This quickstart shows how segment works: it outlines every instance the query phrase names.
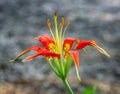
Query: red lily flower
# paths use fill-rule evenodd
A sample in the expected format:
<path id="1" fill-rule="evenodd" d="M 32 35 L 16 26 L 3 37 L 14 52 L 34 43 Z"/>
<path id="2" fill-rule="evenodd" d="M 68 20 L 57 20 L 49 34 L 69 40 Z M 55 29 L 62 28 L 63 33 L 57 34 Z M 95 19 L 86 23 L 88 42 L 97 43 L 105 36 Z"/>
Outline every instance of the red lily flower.
<path id="1" fill-rule="evenodd" d="M 37 57 L 38 56 L 42 56 L 46 57 L 47 61 L 51 68 L 56 74 L 58 76 L 63 79 L 64 77 L 65 79 L 67 75 L 71 66 L 72 62 L 72 60 L 74 61 L 76 69 L 76 71 L 78 79 L 80 79 L 78 71 L 79 65 L 79 55 L 78 50 L 80 50 L 86 47 L 87 46 L 91 46 L 93 47 L 103 54 L 109 57 L 111 56 L 105 51 L 105 50 L 98 46 L 94 40 L 79 40 L 76 38 L 68 38 L 64 39 L 65 32 L 69 25 L 69 20 L 66 20 L 66 23 L 63 17 L 62 16 L 60 24 L 58 24 L 57 18 L 58 16 L 56 12 L 54 15 L 54 24 L 55 28 L 54 30 L 55 32 L 52 31 L 51 26 L 50 19 L 47 20 L 47 22 L 48 30 L 50 31 L 52 38 L 47 34 L 44 34 L 46 35 L 36 37 L 36 38 L 43 46 L 44 47 L 38 46 L 33 46 L 28 48 L 23 51 L 16 57 L 12 60 L 9 62 L 12 62 L 19 58 L 19 57 L 32 50 L 35 50 L 36 52 L 36 53 L 30 56 L 29 56 L 22 61 L 24 62 L 29 61 Z M 76 46 L 74 44 L 75 41 L 77 44 Z M 51 57 L 55 57 L 57 58 L 52 58 Z M 76 47 L 74 48 L 72 47 L 74 46 Z M 51 58 L 52 59 L 48 59 L 50 58 Z M 51 65 L 54 64 L 56 65 Z M 59 29 L 58 27 L 59 26 Z M 55 63 L 52 63 L 53 62 Z"/>
<path id="2" fill-rule="evenodd" d="M 110 56 L 105 50 L 98 46 L 94 40 L 79 40 L 78 44 L 76 46 L 74 50 L 71 50 L 72 47 L 74 42 L 76 41 L 77 43 L 78 40 L 75 38 L 67 38 L 64 40 L 63 47 L 63 51 L 65 52 L 64 56 L 65 58 L 66 54 L 70 54 L 70 55 L 74 61 L 76 68 L 77 75 L 80 80 L 78 72 L 79 64 L 79 53 L 75 50 L 79 50 L 85 48 L 87 46 L 91 46 L 98 50 L 100 52 L 108 57 L 110 57 Z"/>

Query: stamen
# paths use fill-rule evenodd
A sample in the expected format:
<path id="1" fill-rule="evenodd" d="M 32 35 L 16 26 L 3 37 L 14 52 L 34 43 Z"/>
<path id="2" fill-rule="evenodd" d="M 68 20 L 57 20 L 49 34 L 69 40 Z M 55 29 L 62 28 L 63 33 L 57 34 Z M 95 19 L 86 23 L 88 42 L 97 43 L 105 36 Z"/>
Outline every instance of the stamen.
<path id="1" fill-rule="evenodd" d="M 62 16 L 61 20 L 61 24 L 60 22 L 59 26 L 60 31 L 63 27 L 64 23 L 64 18 Z"/>
<path id="2" fill-rule="evenodd" d="M 66 20 L 66 28 L 68 28 L 70 24 L 70 21 L 68 20 Z"/>
<path id="3" fill-rule="evenodd" d="M 64 18 L 62 16 L 61 21 L 62 25 L 64 25 Z"/>
<path id="4" fill-rule="evenodd" d="M 56 11 L 54 14 L 54 17 L 58 17 L 58 15 Z"/>
<path id="5" fill-rule="evenodd" d="M 54 24 L 57 25 L 57 19 L 58 15 L 55 11 L 54 16 Z"/>
<path id="6" fill-rule="evenodd" d="M 66 20 L 66 25 L 63 32 L 62 37 L 64 40 L 64 36 L 66 31 L 70 24 L 70 21 L 68 20 Z"/>
<path id="7" fill-rule="evenodd" d="M 63 24 L 61 22 L 59 25 L 59 29 L 61 30 L 63 26 Z"/>
<path id="8" fill-rule="evenodd" d="M 54 38 L 55 40 L 54 35 L 52 31 L 51 26 L 50 19 L 47 20 L 47 25 L 48 29 L 50 32 L 53 38 L 53 40 Z"/>
<path id="9" fill-rule="evenodd" d="M 50 19 L 49 20 L 48 18 L 47 23 L 48 30 L 50 30 L 51 26 Z"/>

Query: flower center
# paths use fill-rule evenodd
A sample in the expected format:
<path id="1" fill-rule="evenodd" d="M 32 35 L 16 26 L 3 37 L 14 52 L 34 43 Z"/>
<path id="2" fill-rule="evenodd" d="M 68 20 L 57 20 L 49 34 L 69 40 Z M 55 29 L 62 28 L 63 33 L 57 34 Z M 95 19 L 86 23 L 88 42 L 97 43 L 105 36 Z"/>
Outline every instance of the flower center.
<path id="1" fill-rule="evenodd" d="M 70 50 L 70 46 L 67 42 L 67 44 L 65 44 L 63 50 L 64 48 L 65 53 L 66 52 Z"/>
<path id="2" fill-rule="evenodd" d="M 51 44 L 50 42 L 49 47 L 52 52 L 55 52 L 55 45 L 52 43 Z"/>

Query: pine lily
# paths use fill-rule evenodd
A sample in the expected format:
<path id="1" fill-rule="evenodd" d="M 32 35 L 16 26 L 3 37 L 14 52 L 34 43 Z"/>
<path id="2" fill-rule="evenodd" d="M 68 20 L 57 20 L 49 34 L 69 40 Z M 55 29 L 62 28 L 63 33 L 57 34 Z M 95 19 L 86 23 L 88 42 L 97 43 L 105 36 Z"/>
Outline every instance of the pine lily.
<path id="1" fill-rule="evenodd" d="M 78 50 L 84 49 L 87 46 L 91 46 L 98 50 L 101 53 L 108 57 L 110 57 L 110 56 L 105 50 L 98 46 L 94 40 L 80 40 L 76 38 L 69 38 L 71 37 L 66 38 L 64 37 L 67 27 L 68 29 L 69 24 L 69 20 L 66 20 L 66 23 L 63 17 L 62 16 L 61 21 L 59 25 L 57 21 L 58 16 L 56 12 L 54 15 L 54 28 L 55 33 L 51 28 L 51 24 L 49 18 L 47 21 L 47 25 L 49 32 L 50 30 L 51 36 L 47 35 L 49 34 L 42 35 L 44 36 L 39 36 L 34 39 L 38 40 L 43 46 L 42 47 L 38 45 L 39 46 L 33 46 L 28 48 L 21 52 L 18 56 L 11 60 L 9 61 L 12 62 L 13 62 L 23 55 L 27 53 L 32 50 L 35 50 L 36 52 L 36 53 L 30 56 L 27 57 L 22 61 L 25 62 L 29 61 L 39 56 L 43 56 L 45 57 L 47 61 L 50 66 L 50 67 L 56 75 L 60 78 L 61 78 L 69 93 L 69 94 L 73 94 L 73 92 L 68 83 L 66 79 L 67 75 L 68 74 L 71 67 L 72 61 L 73 60 L 75 64 L 76 69 L 76 73 L 79 80 L 81 80 L 78 72 L 79 68 L 79 54 Z"/>

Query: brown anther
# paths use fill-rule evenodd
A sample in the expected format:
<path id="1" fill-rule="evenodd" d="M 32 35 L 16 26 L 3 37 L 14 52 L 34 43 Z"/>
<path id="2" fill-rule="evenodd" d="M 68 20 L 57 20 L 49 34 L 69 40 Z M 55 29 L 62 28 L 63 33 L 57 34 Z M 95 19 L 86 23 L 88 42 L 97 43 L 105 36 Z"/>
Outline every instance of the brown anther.
<path id="1" fill-rule="evenodd" d="M 54 14 L 54 17 L 57 17 L 58 15 L 56 11 Z"/>
<path id="2" fill-rule="evenodd" d="M 70 21 L 68 20 L 66 20 L 66 28 L 68 28 L 70 24 Z"/>
<path id="3" fill-rule="evenodd" d="M 57 25 L 57 19 L 58 15 L 55 11 L 54 16 L 54 25 Z"/>
<path id="4" fill-rule="evenodd" d="M 48 18 L 47 23 L 48 30 L 50 30 L 51 26 L 50 19 L 49 20 Z"/>
<path id="5" fill-rule="evenodd" d="M 62 29 L 63 25 L 61 22 L 59 25 L 59 29 Z"/>
<path id="6" fill-rule="evenodd" d="M 61 22 L 64 26 L 64 18 L 62 16 L 61 21 Z"/>

